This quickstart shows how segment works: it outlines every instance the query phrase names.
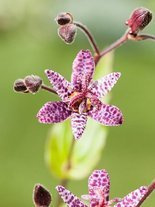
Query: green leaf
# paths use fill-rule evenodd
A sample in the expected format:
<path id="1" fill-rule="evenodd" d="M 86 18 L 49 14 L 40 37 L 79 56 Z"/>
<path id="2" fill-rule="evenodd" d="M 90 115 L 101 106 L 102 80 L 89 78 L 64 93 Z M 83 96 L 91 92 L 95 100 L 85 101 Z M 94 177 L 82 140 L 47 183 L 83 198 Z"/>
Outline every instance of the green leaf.
<path id="1" fill-rule="evenodd" d="M 73 153 L 72 160 L 73 165 L 70 171 L 69 172 L 69 177 L 72 179 L 81 179 L 88 176 L 95 167 L 100 159 L 102 152 L 103 149 L 105 145 L 106 138 L 107 132 L 106 128 L 102 126 L 93 120 L 89 118 L 86 129 L 83 136 L 82 137 L 79 141 L 76 141 L 76 142 Z"/>
<path id="2" fill-rule="evenodd" d="M 71 167 L 68 171 L 67 165 L 68 167 L 68 159 L 70 150 L 72 143 L 73 137 L 69 120 L 64 122 L 65 123 L 56 124 L 51 128 L 46 145 L 45 152 L 45 156 L 46 162 L 52 174 L 61 179 L 81 179 L 89 175 L 95 167 L 100 159 L 105 143 L 107 135 L 107 128 L 92 120 L 93 119 L 88 119 L 86 129 L 83 135 L 80 140 L 75 140 L 74 147 L 72 152 L 71 161 Z M 96 69 L 95 74 L 95 79 L 101 78 L 103 76 L 108 73 L 112 71 L 112 65 L 113 55 L 114 54 L 110 53 L 101 59 Z M 109 100 L 106 96 L 106 100 L 104 98 L 104 102 Z"/>
<path id="3" fill-rule="evenodd" d="M 67 168 L 69 152 L 73 138 L 70 123 L 70 121 L 66 121 L 63 123 L 58 124 L 53 126 L 49 133 L 49 137 L 46 144 L 46 151 L 45 156 L 46 162 L 49 167 L 51 172 L 56 176 L 61 179 L 81 179 L 89 175 L 90 173 L 96 165 L 100 158 L 102 152 L 103 146 L 104 148 L 107 133 L 106 128 L 100 125 L 92 120 L 88 120 L 87 126 L 85 131 L 83 135 L 80 140 L 76 140 L 73 150 L 71 158 L 71 168 L 68 172 Z"/>
<path id="4" fill-rule="evenodd" d="M 59 178 L 64 179 L 68 177 L 68 172 L 66 169 L 67 164 L 68 160 L 69 152 L 71 146 L 72 140 L 72 135 L 69 121 L 65 121 L 64 123 L 56 124 L 52 127 L 49 133 L 49 134 L 46 145 L 45 146 L 45 160 L 49 168 L 52 173 L 53 174 Z"/>

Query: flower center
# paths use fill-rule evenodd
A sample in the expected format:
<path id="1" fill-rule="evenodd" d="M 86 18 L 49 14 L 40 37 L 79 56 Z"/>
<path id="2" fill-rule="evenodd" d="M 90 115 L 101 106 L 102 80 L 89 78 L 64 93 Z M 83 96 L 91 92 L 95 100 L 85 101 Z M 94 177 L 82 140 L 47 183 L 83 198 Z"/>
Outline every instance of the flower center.
<path id="1" fill-rule="evenodd" d="M 98 205 L 95 207 L 108 207 L 107 202 L 106 202 L 104 194 L 102 189 L 97 188 L 95 191 L 95 193 L 98 198 Z"/>
<path id="2" fill-rule="evenodd" d="M 86 112 L 90 110 L 92 105 L 91 103 L 91 99 L 86 97 L 86 92 L 76 92 L 76 91 L 72 93 L 69 97 L 70 102 L 69 103 L 69 107 L 70 107 L 72 111 L 77 112 L 81 114 Z"/>

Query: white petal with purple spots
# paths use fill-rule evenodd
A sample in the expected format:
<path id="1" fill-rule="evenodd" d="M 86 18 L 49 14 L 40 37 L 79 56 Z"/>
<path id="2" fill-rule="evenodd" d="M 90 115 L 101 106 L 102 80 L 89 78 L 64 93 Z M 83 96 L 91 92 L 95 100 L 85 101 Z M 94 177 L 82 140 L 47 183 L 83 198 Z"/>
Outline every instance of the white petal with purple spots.
<path id="1" fill-rule="evenodd" d="M 66 120 L 71 114 L 71 123 L 74 137 L 77 139 L 81 137 L 84 131 L 86 125 L 87 119 L 87 114 L 91 117 L 104 125 L 111 126 L 116 126 L 122 124 L 123 119 L 121 111 L 116 107 L 103 104 L 101 102 L 99 99 L 107 93 L 114 85 L 120 77 L 120 73 L 112 73 L 95 82 L 92 82 L 92 78 L 95 66 L 93 57 L 90 51 L 86 50 L 81 50 L 76 57 L 73 63 L 73 70 L 72 74 L 71 83 L 70 83 L 62 76 L 58 73 L 51 70 L 46 70 L 45 72 L 54 89 L 61 98 L 63 102 L 54 102 L 56 103 L 49 102 L 44 105 L 40 110 L 37 116 L 41 123 L 56 123 Z"/>
<path id="2" fill-rule="evenodd" d="M 94 61 L 94 59 L 90 51 L 89 50 L 83 51 L 85 50 L 81 50 L 77 55 L 73 63 L 73 70 L 72 75 L 71 82 L 73 85 L 75 90 L 82 91 L 80 90 L 85 90 L 88 86 L 91 80 L 92 80 L 92 76 L 94 71 L 95 66 Z"/>
<path id="3" fill-rule="evenodd" d="M 67 205 L 69 207 L 87 207 L 84 203 L 80 201 L 80 199 L 73 194 L 68 190 L 64 188 L 65 187 L 59 185 L 59 186 L 56 187 L 56 189 L 63 200 Z"/>
<path id="4" fill-rule="evenodd" d="M 109 200 L 110 183 L 110 179 L 108 174 L 106 170 L 95 170 L 91 175 L 89 178 L 88 183 L 89 192 L 90 200 L 91 207 L 102 206 L 107 206 L 107 204 Z"/>
<path id="5" fill-rule="evenodd" d="M 121 112 L 117 107 L 112 105 L 104 104 L 100 102 L 100 103 L 97 104 L 99 105 L 94 106 L 92 110 L 88 112 L 88 115 L 95 120 L 104 125 L 109 126 L 118 126 L 122 124 L 123 122 L 123 116 Z"/>
<path id="6" fill-rule="evenodd" d="M 38 117 L 39 122 L 48 124 L 53 123 L 58 123 L 65 120 L 71 115 L 71 111 L 67 109 L 69 108 L 68 107 L 66 103 L 62 102 L 47 102 L 40 110 L 37 115 L 37 119 Z"/>
<path id="7" fill-rule="evenodd" d="M 115 205 L 113 206 L 116 207 L 135 207 L 137 206 L 139 202 L 147 192 L 147 187 L 143 186 L 138 189 L 130 193 L 126 196 L 119 202 Z"/>
<path id="8" fill-rule="evenodd" d="M 117 82 L 118 79 L 120 78 L 121 74 L 122 73 L 116 72 L 109 74 L 98 80 L 93 82 L 89 87 L 89 89 L 93 94 L 94 96 L 95 94 L 96 98 L 99 98 L 100 100 L 101 97 L 106 95 L 112 88 Z"/>
<path id="9" fill-rule="evenodd" d="M 58 94 L 63 101 L 65 101 L 71 93 L 72 89 L 71 88 L 71 84 L 62 76 L 58 73 L 51 70 L 45 70 L 45 74 L 46 74 L 50 82 L 53 86 L 53 88 Z"/>
<path id="10" fill-rule="evenodd" d="M 81 114 L 74 112 L 73 112 L 71 116 L 71 123 L 73 134 L 75 138 L 75 139 L 79 139 L 82 135 L 86 126 L 87 120 L 87 114 L 85 113 Z"/>

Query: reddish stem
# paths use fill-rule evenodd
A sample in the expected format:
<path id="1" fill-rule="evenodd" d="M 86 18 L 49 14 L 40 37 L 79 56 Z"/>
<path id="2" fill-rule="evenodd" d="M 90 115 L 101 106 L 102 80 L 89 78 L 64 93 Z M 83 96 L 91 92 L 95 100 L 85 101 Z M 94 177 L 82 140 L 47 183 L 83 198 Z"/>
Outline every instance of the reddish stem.
<path id="1" fill-rule="evenodd" d="M 102 51 L 100 55 L 101 57 L 105 55 L 114 49 L 119 47 L 128 40 L 128 35 L 126 32 L 123 36 L 111 45 L 109 47 Z"/>
<path id="2" fill-rule="evenodd" d="M 96 55 L 94 59 L 95 59 L 95 63 L 97 66 L 98 61 L 99 63 L 100 58 L 101 58 L 106 55 L 106 54 L 119 47 L 123 44 L 128 41 L 128 38 L 129 30 L 127 30 L 124 35 L 115 42 L 113 43 L 108 47 L 101 52 L 100 51 L 100 55 Z"/>
<path id="3" fill-rule="evenodd" d="M 137 206 L 135 207 L 140 207 L 143 203 L 150 195 L 155 189 L 155 180 L 152 184 L 151 183 L 149 187 L 148 185 L 148 191 L 147 192 L 139 202 Z"/>
<path id="4" fill-rule="evenodd" d="M 95 59 L 95 63 L 97 66 L 98 61 L 99 63 L 100 58 L 106 55 L 106 54 L 119 47 L 123 44 L 127 42 L 129 40 L 141 41 L 142 40 L 155 40 L 155 36 L 147 34 L 144 34 L 135 36 L 129 33 L 129 30 L 127 30 L 123 36 L 115 42 L 101 52 L 100 51 L 100 55 L 96 55 L 94 59 Z"/>
<path id="5" fill-rule="evenodd" d="M 139 40 L 137 41 L 144 40 L 155 40 L 155 36 L 147 34 L 143 34 L 141 35 L 137 35 L 139 36 L 135 37 L 135 40 Z"/>
<path id="6" fill-rule="evenodd" d="M 97 55 L 100 55 L 100 51 L 98 47 L 94 38 L 86 26 L 79 22 L 74 22 L 74 24 L 84 32 L 88 38 L 90 43 L 92 46 L 94 50 Z"/>
<path id="7" fill-rule="evenodd" d="M 57 94 L 57 92 L 53 89 L 47 86 L 42 84 L 41 87 L 43 89 L 47 91 L 52 93 Z"/>

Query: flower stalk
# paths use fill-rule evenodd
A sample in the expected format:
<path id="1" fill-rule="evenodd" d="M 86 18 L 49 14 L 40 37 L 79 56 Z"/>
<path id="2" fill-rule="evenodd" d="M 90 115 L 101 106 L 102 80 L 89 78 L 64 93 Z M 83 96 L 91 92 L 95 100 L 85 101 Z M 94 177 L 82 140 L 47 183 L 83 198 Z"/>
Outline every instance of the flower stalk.
<path id="1" fill-rule="evenodd" d="M 133 37 L 135 36 L 131 36 L 132 40 L 140 41 L 145 40 L 155 40 L 155 36 L 154 35 L 146 34 L 142 34 L 140 35 Z"/>
<path id="2" fill-rule="evenodd" d="M 41 89 L 45 90 L 52 93 L 57 94 L 57 92 L 53 89 L 52 88 L 47 86 L 43 84 L 41 85 Z"/>
<path id="3" fill-rule="evenodd" d="M 91 45 L 94 50 L 95 53 L 99 56 L 100 56 L 100 51 L 93 36 L 86 26 L 79 22 L 74 22 L 74 23 L 77 27 L 81 29 L 81 31 L 83 31 L 88 38 L 89 41 Z"/>
<path id="4" fill-rule="evenodd" d="M 98 54 L 95 58 L 95 62 L 96 66 L 97 64 L 101 58 L 113 50 L 116 49 L 121 46 L 129 40 L 136 41 L 151 40 L 155 40 L 155 36 L 154 35 L 146 34 L 136 35 L 130 34 L 129 30 L 127 30 L 123 36 L 119 39 L 113 43 L 108 47 L 102 51 L 101 51 L 99 56 Z"/>
<path id="5" fill-rule="evenodd" d="M 146 34 L 139 35 L 138 33 L 142 30 L 151 22 L 152 18 L 152 12 L 145 8 L 138 8 L 132 12 L 131 17 L 127 20 L 125 24 L 129 27 L 128 28 L 124 35 L 115 42 L 113 43 L 108 47 L 101 51 L 100 50 L 96 43 L 95 39 L 87 27 L 80 22 L 73 21 L 72 23 L 78 27 L 83 32 L 84 32 L 90 43 L 95 53 L 94 56 L 95 64 L 96 66 L 100 59 L 108 53 L 124 44 L 125 43 L 129 40 L 139 41 L 144 40 L 155 40 L 155 36 L 154 35 Z"/>
<path id="6" fill-rule="evenodd" d="M 128 38 L 128 31 L 126 31 L 124 35 L 119 39 L 115 42 L 110 45 L 110 46 L 103 50 L 100 54 L 100 58 L 106 55 L 106 54 L 119 47 L 125 43 L 127 42 Z"/>

